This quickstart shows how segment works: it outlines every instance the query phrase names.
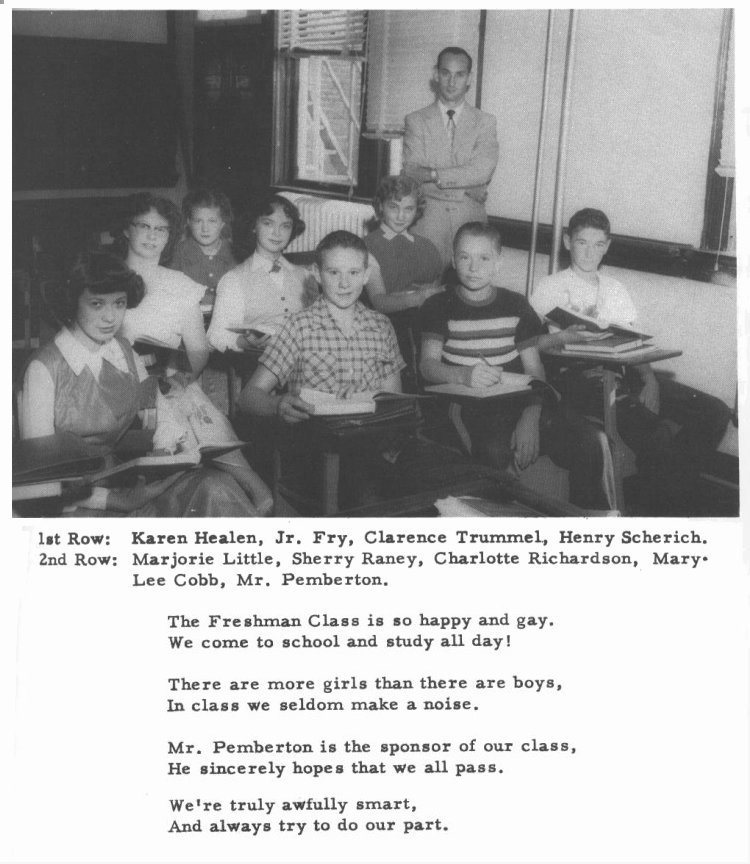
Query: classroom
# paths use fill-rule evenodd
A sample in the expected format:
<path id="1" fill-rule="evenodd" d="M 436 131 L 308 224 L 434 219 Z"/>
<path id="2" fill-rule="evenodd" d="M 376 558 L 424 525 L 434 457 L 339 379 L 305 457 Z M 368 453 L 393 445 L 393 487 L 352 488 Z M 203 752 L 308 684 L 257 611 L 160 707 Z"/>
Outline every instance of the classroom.
<path id="1" fill-rule="evenodd" d="M 739 515 L 737 264 L 735 165 L 735 15 L 732 9 L 495 9 L 484 10 L 13 10 L 13 511 L 15 516 L 555 516 L 588 515 L 730 517 Z"/>

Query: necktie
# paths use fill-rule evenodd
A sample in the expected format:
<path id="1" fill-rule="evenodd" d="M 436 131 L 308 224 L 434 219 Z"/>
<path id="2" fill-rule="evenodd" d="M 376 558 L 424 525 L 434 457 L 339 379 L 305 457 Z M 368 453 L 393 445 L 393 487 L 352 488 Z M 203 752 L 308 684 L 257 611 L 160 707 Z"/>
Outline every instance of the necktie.
<path id="1" fill-rule="evenodd" d="M 271 269 L 270 268 L 270 273 L 276 273 L 280 271 L 281 269 L 281 264 L 280 262 L 277 258 L 273 263 Z"/>
<path id="2" fill-rule="evenodd" d="M 455 139 L 456 127 L 455 118 L 454 120 L 455 110 L 453 109 L 448 109 L 446 112 L 448 119 L 447 128 L 449 133 L 450 139 L 451 151 L 453 151 Z"/>

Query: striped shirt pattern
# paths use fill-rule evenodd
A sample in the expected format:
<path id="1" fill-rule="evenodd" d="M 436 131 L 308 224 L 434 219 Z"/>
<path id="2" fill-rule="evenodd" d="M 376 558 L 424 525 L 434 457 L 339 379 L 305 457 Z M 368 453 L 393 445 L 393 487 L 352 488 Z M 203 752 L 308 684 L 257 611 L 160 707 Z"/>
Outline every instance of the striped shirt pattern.
<path id="1" fill-rule="evenodd" d="M 443 339 L 442 361 L 448 364 L 469 366 L 485 361 L 494 366 L 501 366 L 509 371 L 523 372 L 519 351 L 535 346 L 537 339 L 544 331 L 541 321 L 522 295 L 499 287 L 495 297 L 482 304 L 470 304 L 463 301 L 453 290 L 429 298 L 422 308 L 421 317 L 422 332 L 436 335 Z"/>

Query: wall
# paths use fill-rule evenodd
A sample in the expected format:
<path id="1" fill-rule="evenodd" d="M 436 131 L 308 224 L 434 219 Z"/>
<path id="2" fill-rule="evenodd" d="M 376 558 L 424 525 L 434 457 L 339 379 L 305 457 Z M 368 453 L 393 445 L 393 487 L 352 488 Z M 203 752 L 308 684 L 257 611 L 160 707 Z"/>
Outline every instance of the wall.
<path id="1" fill-rule="evenodd" d="M 610 214 L 615 233 L 663 241 L 700 245 L 722 9 L 634 10 L 580 10 L 578 19 L 564 216 L 583 206 L 597 206 Z M 482 108 L 497 115 L 502 154 L 487 203 L 490 215 L 529 221 L 531 215 L 544 57 L 547 11 L 497 11 L 487 12 Z M 556 13 L 541 221 L 552 222 L 552 202 L 568 14 L 561 9 Z"/>
<path id="2" fill-rule="evenodd" d="M 149 43 L 167 43 L 166 12 L 145 10 L 131 11 L 33 11 L 14 10 L 12 14 L 12 31 L 14 35 L 129 41 Z"/>

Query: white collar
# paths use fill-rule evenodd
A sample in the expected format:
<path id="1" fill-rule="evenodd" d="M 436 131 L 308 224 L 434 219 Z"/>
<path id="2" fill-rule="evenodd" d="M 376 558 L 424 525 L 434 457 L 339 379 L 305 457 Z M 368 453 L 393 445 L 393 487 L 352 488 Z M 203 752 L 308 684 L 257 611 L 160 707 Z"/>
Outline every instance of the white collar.
<path id="1" fill-rule="evenodd" d="M 251 257 L 251 261 L 250 270 L 261 272 L 271 275 L 272 262 L 260 255 L 254 253 Z M 282 270 L 288 269 L 291 265 L 289 263 L 281 254 L 277 260 L 280 265 Z"/>
<path id="2" fill-rule="evenodd" d="M 410 234 L 408 230 L 405 230 L 401 232 L 395 232 L 383 222 L 380 227 L 383 234 L 386 240 L 391 240 L 398 236 L 403 236 L 412 243 L 414 242 L 414 236 Z"/>
<path id="3" fill-rule="evenodd" d="M 441 113 L 443 125 L 447 127 L 449 120 L 448 122 L 447 110 L 454 110 L 453 121 L 457 124 L 460 116 L 465 106 L 465 102 L 463 102 L 457 107 L 449 109 L 449 107 L 445 105 L 438 99 L 437 103 Z"/>
<path id="4" fill-rule="evenodd" d="M 54 341 L 66 361 L 76 376 L 80 375 L 87 366 L 97 379 L 101 371 L 103 361 L 105 360 L 120 371 L 128 373 L 129 369 L 126 358 L 119 342 L 114 338 L 104 344 L 94 351 L 87 349 L 74 335 L 68 328 L 64 327 L 57 334 Z"/>

